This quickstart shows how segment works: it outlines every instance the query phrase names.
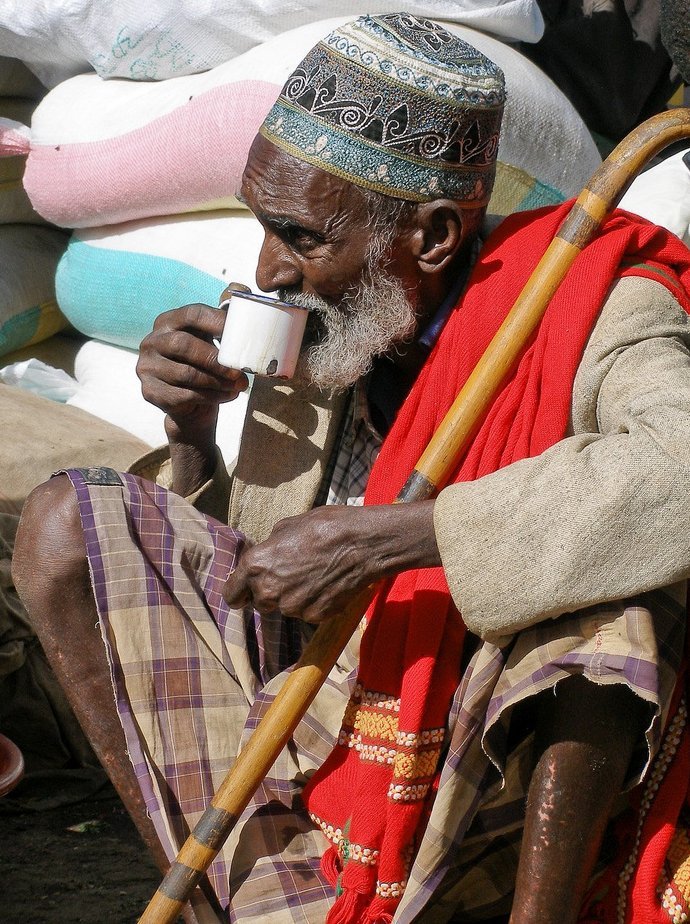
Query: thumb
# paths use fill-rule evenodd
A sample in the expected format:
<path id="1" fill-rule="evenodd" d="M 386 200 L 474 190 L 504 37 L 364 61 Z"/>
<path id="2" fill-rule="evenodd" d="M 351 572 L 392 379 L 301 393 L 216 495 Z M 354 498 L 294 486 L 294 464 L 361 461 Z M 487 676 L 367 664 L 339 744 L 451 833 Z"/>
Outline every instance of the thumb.
<path id="1" fill-rule="evenodd" d="M 253 547 L 254 543 L 246 537 L 242 540 L 234 570 L 229 573 L 223 589 L 223 598 L 229 606 L 240 607 L 250 603 L 252 598 L 251 591 L 247 581 L 247 570 L 243 560 L 245 553 Z"/>

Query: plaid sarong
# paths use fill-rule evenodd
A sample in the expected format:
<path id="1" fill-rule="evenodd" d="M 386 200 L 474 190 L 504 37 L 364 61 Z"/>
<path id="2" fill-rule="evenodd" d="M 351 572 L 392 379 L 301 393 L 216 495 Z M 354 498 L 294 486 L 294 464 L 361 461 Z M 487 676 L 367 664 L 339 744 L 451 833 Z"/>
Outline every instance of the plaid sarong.
<path id="1" fill-rule="evenodd" d="M 272 700 L 288 667 L 296 660 L 312 629 L 298 621 L 227 608 L 221 590 L 244 540 L 238 532 L 198 513 L 184 499 L 137 477 L 100 469 L 68 471 L 77 493 L 99 615 L 127 745 L 147 806 L 167 854 L 172 860 L 219 785 L 241 745 Z M 479 642 L 466 668 L 451 711 L 441 782 L 396 922 L 479 920 L 509 910 L 529 779 L 529 728 L 517 744 L 509 743 L 508 728 L 513 708 L 576 672 L 598 683 L 625 683 L 649 705 L 649 727 L 630 772 L 629 788 L 642 778 L 658 751 L 684 639 L 683 587 L 648 594 L 635 601 L 592 608 L 537 625 L 516 635 L 504 648 Z M 209 871 L 211 902 L 198 893 L 194 903 L 201 923 L 224 921 L 321 924 L 334 897 L 320 870 L 320 858 L 329 843 L 309 820 L 299 798 L 305 782 L 331 751 L 356 674 L 357 642 L 355 637 Z"/>

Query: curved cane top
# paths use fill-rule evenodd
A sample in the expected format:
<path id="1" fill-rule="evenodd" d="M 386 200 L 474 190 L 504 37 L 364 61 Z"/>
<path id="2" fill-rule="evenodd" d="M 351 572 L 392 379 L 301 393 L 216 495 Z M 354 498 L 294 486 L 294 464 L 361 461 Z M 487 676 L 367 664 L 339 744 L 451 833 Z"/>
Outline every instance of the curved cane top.
<path id="1" fill-rule="evenodd" d="M 579 196 L 558 232 L 558 237 L 574 245 L 580 250 L 588 243 L 607 214 L 616 206 L 635 178 L 654 156 L 673 143 L 690 137 L 690 108 L 676 108 L 659 114 L 643 122 L 619 143 L 595 172 Z"/>

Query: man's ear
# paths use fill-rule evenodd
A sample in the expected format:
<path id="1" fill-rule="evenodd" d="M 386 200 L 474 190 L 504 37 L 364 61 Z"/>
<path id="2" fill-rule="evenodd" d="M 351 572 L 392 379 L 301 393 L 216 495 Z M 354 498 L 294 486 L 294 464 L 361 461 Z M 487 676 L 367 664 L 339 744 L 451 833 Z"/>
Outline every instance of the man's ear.
<path id="1" fill-rule="evenodd" d="M 475 237 L 481 220 L 481 208 L 463 209 L 456 201 L 449 199 L 441 199 L 419 204 L 416 213 L 416 226 L 413 236 L 412 245 L 419 269 L 425 273 L 436 273 L 446 268 L 457 255 Z"/>

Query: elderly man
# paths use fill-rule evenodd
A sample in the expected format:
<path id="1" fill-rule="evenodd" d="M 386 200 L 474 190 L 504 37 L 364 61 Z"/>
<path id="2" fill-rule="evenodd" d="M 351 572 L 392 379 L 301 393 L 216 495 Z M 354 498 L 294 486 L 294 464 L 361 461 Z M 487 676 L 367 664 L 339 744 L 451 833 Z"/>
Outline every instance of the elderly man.
<path id="1" fill-rule="evenodd" d="M 239 921 L 311 922 L 458 921 L 567 922 L 576 920 L 594 871 L 617 868 L 600 848 L 610 817 L 647 819 L 654 799 L 634 801 L 669 726 L 672 734 L 654 773 L 657 787 L 681 750 L 683 706 L 676 701 L 684 635 L 684 580 L 690 567 L 690 517 L 684 489 L 690 446 L 690 334 L 686 313 L 690 258 L 685 247 L 661 230 L 620 217 L 609 222 L 563 286 L 439 499 L 403 505 L 391 501 L 559 225 L 564 209 L 509 220 L 479 249 L 479 234 L 493 179 L 504 91 L 502 74 L 489 60 L 433 23 L 402 13 L 361 18 L 324 38 L 292 75 L 252 145 L 241 195 L 266 230 L 256 276 L 259 287 L 314 310 L 294 383 L 255 379 L 238 459 L 230 474 L 213 444 L 218 408 L 248 386 L 245 374 L 219 366 L 215 345 L 224 320 L 217 310 L 196 304 L 164 314 L 142 344 L 139 371 L 146 397 L 167 412 L 170 461 L 150 458 L 147 479 L 102 469 L 69 471 L 36 490 L 26 505 L 15 551 L 15 581 L 79 718 L 150 845 L 172 858 L 317 623 L 335 617 L 352 592 L 386 578 L 363 632 L 354 638 L 210 871 L 211 889 L 193 899 L 200 920 L 217 911 Z M 597 894 L 605 913 L 627 913 L 629 874 L 620 890 L 604 877 Z M 633 845 L 622 839 L 618 862 L 640 861 L 644 837 Z"/>

